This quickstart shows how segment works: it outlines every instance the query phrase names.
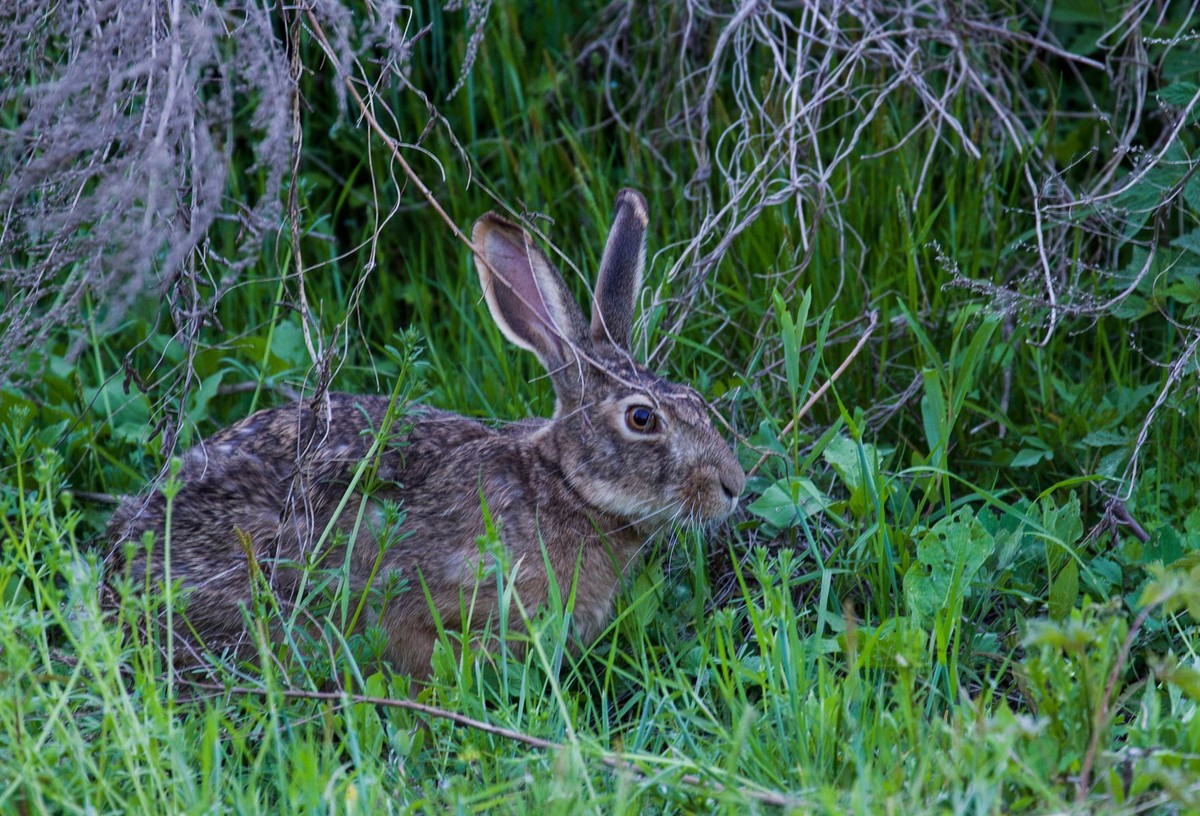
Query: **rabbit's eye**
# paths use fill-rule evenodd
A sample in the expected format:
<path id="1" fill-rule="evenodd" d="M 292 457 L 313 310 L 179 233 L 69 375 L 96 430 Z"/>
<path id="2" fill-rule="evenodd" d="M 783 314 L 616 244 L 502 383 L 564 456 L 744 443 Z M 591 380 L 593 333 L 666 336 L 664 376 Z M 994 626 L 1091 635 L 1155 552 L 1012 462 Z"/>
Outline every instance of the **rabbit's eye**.
<path id="1" fill-rule="evenodd" d="M 657 429 L 658 421 L 654 412 L 651 408 L 644 406 L 631 406 L 626 410 L 625 420 L 628 427 L 632 430 L 641 433 L 649 433 Z"/>

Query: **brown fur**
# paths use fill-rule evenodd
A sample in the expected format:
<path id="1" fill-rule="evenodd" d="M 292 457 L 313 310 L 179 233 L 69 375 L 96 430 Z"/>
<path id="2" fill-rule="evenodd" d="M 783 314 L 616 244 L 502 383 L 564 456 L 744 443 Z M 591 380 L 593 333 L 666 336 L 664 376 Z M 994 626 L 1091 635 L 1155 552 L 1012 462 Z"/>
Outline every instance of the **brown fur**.
<path id="1" fill-rule="evenodd" d="M 382 434 L 389 406 L 387 397 L 334 394 L 325 402 L 303 402 L 255 413 L 187 452 L 179 476 L 183 486 L 171 505 L 170 574 L 187 595 L 186 621 L 210 645 L 234 642 L 244 634 L 240 606 L 251 600 L 250 564 L 241 541 L 249 541 L 256 561 L 284 603 L 294 600 L 306 572 L 300 567 L 324 552 L 325 565 L 339 566 L 348 559 L 350 589 L 361 594 L 380 559 L 380 577 L 397 572 L 410 586 L 375 614 L 388 639 L 386 656 L 398 671 L 427 675 L 436 633 L 421 581 L 447 627 L 462 628 L 461 598 L 475 596 L 472 629 L 497 616 L 499 603 L 493 578 L 478 579 L 478 570 L 493 560 L 477 543 L 485 531 L 483 504 L 498 524 L 518 596 L 528 610 L 546 601 L 550 588 L 546 560 L 564 596 L 577 579 L 574 630 L 584 642 L 595 638 L 607 624 L 615 594 L 648 539 L 673 520 L 709 523 L 731 511 L 745 480 L 737 461 L 708 420 L 706 404 L 694 390 L 659 378 L 629 358 L 628 338 L 644 260 L 645 202 L 638 193 L 623 191 L 601 268 L 590 326 L 556 272 L 523 231 L 492 213 L 478 221 L 473 234 L 480 277 L 494 318 L 513 342 L 536 353 L 549 372 L 559 398 L 554 416 L 496 428 L 434 408 L 416 407 Z M 157 540 L 125 566 L 137 578 L 165 579 L 166 499 L 158 492 L 123 503 L 109 524 L 115 554 L 150 531 Z M 377 438 L 377 486 L 369 495 L 349 485 Z M 407 515 L 398 532 L 383 530 L 380 500 L 396 501 Z M 654 410 L 657 431 L 643 434 L 630 427 L 627 413 L 634 406 Z"/>

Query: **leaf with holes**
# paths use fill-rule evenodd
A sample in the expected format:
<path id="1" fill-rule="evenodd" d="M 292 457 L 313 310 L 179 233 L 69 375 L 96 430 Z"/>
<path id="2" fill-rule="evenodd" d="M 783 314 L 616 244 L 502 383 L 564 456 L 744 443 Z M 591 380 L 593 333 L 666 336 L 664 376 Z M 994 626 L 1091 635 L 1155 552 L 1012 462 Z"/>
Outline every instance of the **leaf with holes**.
<path id="1" fill-rule="evenodd" d="M 917 547 L 917 563 L 910 568 L 904 579 L 905 598 L 910 611 L 920 619 L 931 619 L 940 611 L 955 608 L 967 594 L 971 581 L 995 548 L 993 537 L 969 507 L 964 507 L 935 524 L 923 537 Z"/>

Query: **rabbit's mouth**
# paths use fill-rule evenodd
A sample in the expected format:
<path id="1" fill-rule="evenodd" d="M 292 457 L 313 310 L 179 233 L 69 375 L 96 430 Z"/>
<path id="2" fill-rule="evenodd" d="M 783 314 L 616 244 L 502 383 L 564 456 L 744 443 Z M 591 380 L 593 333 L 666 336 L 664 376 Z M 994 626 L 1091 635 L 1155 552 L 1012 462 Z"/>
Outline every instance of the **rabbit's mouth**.
<path id="1" fill-rule="evenodd" d="M 744 475 L 731 455 L 728 467 L 714 465 L 698 467 L 686 478 L 671 487 L 641 490 L 632 489 L 628 480 L 598 478 L 594 475 L 582 480 L 575 488 L 595 507 L 624 520 L 630 527 L 659 529 L 676 522 L 688 526 L 701 526 L 719 522 L 735 511 L 744 485 Z"/>
<path id="2" fill-rule="evenodd" d="M 736 460 L 730 455 L 727 461 L 696 469 L 683 486 L 682 504 L 689 519 L 697 524 L 707 524 L 719 522 L 734 512 L 744 487 L 745 477 Z"/>
<path id="3" fill-rule="evenodd" d="M 708 495 L 700 496 L 694 496 L 683 502 L 683 515 L 689 522 L 699 525 L 713 524 L 721 521 L 733 513 L 736 508 L 739 495 L 730 493 L 726 488 L 722 487 L 717 491 L 708 491 Z"/>
<path id="4" fill-rule="evenodd" d="M 734 486 L 726 487 L 718 482 L 716 488 L 710 481 L 705 490 L 698 492 L 683 491 L 679 494 L 658 495 L 650 498 L 625 495 L 611 495 L 606 497 L 605 509 L 623 519 L 633 527 L 657 530 L 675 524 L 691 527 L 705 526 L 719 522 L 729 516 L 736 508 L 739 494 L 730 492 Z"/>

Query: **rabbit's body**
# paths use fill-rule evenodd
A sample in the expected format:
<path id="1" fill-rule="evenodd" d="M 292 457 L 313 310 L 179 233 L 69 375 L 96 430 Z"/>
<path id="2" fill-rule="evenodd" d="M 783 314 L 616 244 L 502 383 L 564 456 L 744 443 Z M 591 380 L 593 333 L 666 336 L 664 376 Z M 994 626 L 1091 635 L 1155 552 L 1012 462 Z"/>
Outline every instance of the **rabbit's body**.
<path id="1" fill-rule="evenodd" d="M 245 633 L 241 608 L 252 596 L 247 544 L 279 599 L 291 603 L 314 560 L 334 570 L 347 562 L 352 594 L 397 576 L 409 585 L 372 613 L 388 637 L 387 657 L 399 671 L 427 674 L 436 633 L 430 600 L 447 628 L 462 629 L 464 607 L 473 629 L 497 618 L 496 578 L 485 573 L 496 559 L 480 542 L 486 531 L 484 510 L 498 527 L 516 594 L 528 610 L 546 601 L 552 573 L 565 599 L 574 586 L 573 626 L 583 641 L 594 639 L 607 623 L 616 592 L 649 537 L 675 519 L 708 522 L 730 512 L 744 481 L 736 461 L 707 418 L 707 407 L 695 390 L 660 379 L 628 357 L 628 335 L 644 250 L 645 202 L 630 192 L 622 194 L 597 288 L 597 307 L 590 332 L 557 274 L 523 232 L 493 215 L 480 220 L 475 229 L 477 264 L 493 315 L 509 339 L 539 354 L 555 385 L 559 400 L 553 420 L 530 419 L 496 428 L 444 411 L 418 405 L 388 425 L 388 397 L 343 395 L 257 412 L 187 452 L 178 477 L 183 487 L 170 504 L 170 547 L 164 547 L 168 504 L 161 492 L 125 502 L 110 522 L 110 538 L 118 549 L 152 531 L 156 540 L 147 552 L 135 544 L 129 573 L 162 581 L 168 574 L 183 586 L 187 624 L 209 645 L 233 642 Z M 395 501 L 405 516 L 398 529 L 386 529 L 382 501 Z M 365 493 L 362 464 L 374 451 L 372 487 Z"/>

